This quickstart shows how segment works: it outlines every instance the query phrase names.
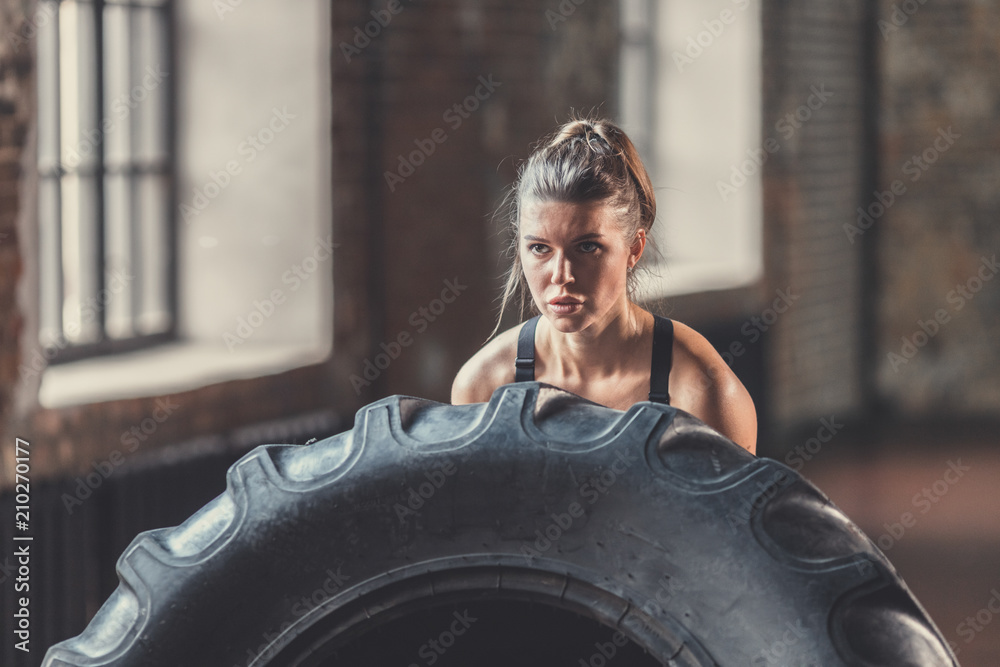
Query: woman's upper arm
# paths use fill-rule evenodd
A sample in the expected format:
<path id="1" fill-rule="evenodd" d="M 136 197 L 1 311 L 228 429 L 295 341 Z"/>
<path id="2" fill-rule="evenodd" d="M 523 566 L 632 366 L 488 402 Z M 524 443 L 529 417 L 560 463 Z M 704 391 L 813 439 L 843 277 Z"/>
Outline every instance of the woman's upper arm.
<path id="1" fill-rule="evenodd" d="M 727 437 L 752 453 L 756 453 L 757 420 L 754 402 L 743 385 L 727 366 L 724 373 L 718 373 L 723 376 L 713 385 L 712 389 L 704 394 L 705 399 L 702 408 L 705 417 L 699 417 Z"/>
<path id="2" fill-rule="evenodd" d="M 456 405 L 460 404 L 488 402 L 496 388 L 508 382 L 513 382 L 513 374 L 511 370 L 509 379 L 505 375 L 506 366 L 503 351 L 496 346 L 488 346 L 480 350 L 463 365 L 457 374 L 453 382 L 451 394 L 451 402 Z M 513 360 L 508 365 L 513 369 Z"/>
<path id="3" fill-rule="evenodd" d="M 503 385 L 514 381 L 514 362 L 516 354 L 516 340 L 519 327 L 515 327 L 500 334 L 475 353 L 461 368 L 453 381 L 451 393 L 451 403 L 455 405 L 462 404 L 488 402 L 497 388 Z"/>
<path id="4" fill-rule="evenodd" d="M 680 351 L 678 380 L 682 383 L 677 393 L 679 399 L 676 406 L 687 411 L 752 453 L 756 453 L 757 420 L 755 406 L 749 393 L 728 365 L 706 339 L 688 326 L 674 324 L 680 333 L 679 346 L 675 345 L 675 351 Z"/>
<path id="5" fill-rule="evenodd" d="M 482 393 L 481 369 L 474 356 L 464 364 L 454 379 L 451 391 L 451 403 L 455 405 L 471 403 L 482 402 L 479 398 Z"/>

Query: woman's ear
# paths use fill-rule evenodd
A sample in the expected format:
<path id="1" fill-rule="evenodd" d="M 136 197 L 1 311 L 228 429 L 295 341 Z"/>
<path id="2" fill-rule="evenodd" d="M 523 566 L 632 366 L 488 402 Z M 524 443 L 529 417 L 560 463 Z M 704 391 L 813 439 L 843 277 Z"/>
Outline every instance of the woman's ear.
<path id="1" fill-rule="evenodd" d="M 642 254 L 647 241 L 646 230 L 642 228 L 637 230 L 635 238 L 630 248 L 629 267 L 630 269 L 634 267 L 639 260 Z"/>

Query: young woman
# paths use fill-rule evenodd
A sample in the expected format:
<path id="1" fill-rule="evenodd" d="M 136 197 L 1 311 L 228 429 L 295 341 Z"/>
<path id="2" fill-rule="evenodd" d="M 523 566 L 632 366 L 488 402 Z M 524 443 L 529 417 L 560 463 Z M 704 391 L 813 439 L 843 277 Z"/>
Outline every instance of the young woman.
<path id="1" fill-rule="evenodd" d="M 620 128 L 605 120 L 575 120 L 563 125 L 550 140 L 540 146 L 521 169 L 511 197 L 511 221 L 515 234 L 516 252 L 503 297 L 500 316 L 516 297 L 521 299 L 522 316 L 528 297 L 539 315 L 497 336 L 465 363 L 452 384 L 452 404 L 486 402 L 498 386 L 517 381 L 535 380 L 556 386 L 608 407 L 624 410 L 638 401 L 659 401 L 689 412 L 751 452 L 755 452 L 757 423 L 753 401 L 737 377 L 705 338 L 683 323 L 652 315 L 634 302 L 635 268 L 645 249 L 656 206 L 651 181 L 631 141 Z"/>

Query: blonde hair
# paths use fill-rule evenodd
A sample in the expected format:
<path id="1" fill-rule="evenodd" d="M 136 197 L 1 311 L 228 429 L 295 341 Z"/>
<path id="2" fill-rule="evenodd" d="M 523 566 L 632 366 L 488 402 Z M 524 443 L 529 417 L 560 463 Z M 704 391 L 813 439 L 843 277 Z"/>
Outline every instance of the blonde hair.
<path id="1" fill-rule="evenodd" d="M 513 256 L 512 264 L 507 273 L 496 326 L 491 336 L 496 334 L 507 309 L 514 301 L 518 305 L 520 319 L 537 312 L 531 298 L 518 251 L 520 218 L 525 202 L 554 202 L 577 203 L 605 202 L 618 211 L 624 237 L 628 243 L 632 242 L 640 229 L 649 231 L 655 219 L 656 203 L 651 181 L 634 145 L 622 129 L 607 119 L 573 119 L 560 127 L 538 147 L 519 168 L 517 180 L 508 192 L 503 209 L 507 211 L 509 227 L 513 233 L 511 248 Z M 634 272 L 628 275 L 627 289 L 630 300 L 634 296 L 637 280 Z"/>

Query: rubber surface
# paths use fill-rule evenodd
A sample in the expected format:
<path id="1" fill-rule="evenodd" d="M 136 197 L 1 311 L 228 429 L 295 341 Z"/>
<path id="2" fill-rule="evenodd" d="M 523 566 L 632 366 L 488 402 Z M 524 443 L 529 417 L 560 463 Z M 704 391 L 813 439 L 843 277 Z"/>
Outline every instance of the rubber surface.
<path id="1" fill-rule="evenodd" d="M 51 647 L 43 665 L 232 666 L 353 664 L 343 658 L 353 645 L 403 621 L 435 613 L 448 622 L 439 638 L 474 646 L 471 605 L 484 614 L 515 615 L 528 607 L 595 621 L 624 637 L 663 665 L 855 665 L 892 667 L 958 665 L 941 634 L 877 547 L 814 487 L 781 463 L 753 456 L 691 416 L 670 406 L 644 402 L 620 413 L 544 384 L 527 382 L 501 386 L 487 404 L 455 406 L 395 395 L 359 410 L 353 430 L 307 446 L 271 445 L 257 448 L 230 468 L 227 491 L 179 526 L 139 534 L 118 561 L 121 584 L 81 635 Z M 565 665 L 604 664 L 595 655 L 567 655 Z M 447 655 L 414 653 L 411 664 L 427 665 Z M 608 639 L 590 641 L 597 651 L 608 651 Z M 518 664 L 534 664 L 526 654 Z"/>

